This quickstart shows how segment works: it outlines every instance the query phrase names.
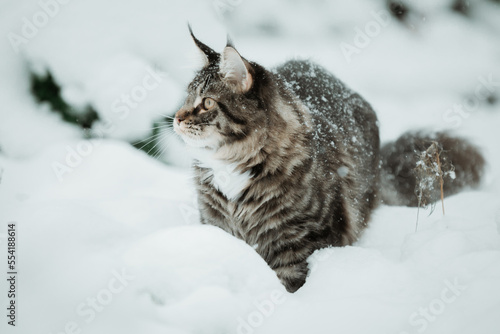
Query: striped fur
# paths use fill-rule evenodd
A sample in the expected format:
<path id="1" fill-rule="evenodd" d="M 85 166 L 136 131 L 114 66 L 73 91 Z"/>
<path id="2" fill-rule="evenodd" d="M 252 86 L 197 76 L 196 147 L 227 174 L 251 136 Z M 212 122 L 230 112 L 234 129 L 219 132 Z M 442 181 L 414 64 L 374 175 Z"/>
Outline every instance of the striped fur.
<path id="1" fill-rule="evenodd" d="M 229 45 L 220 56 L 193 37 L 207 55 L 207 63 L 188 87 L 188 96 L 183 106 L 176 114 L 174 129 L 189 145 L 204 151 L 194 163 L 195 178 L 202 223 L 215 225 L 252 245 L 276 273 L 289 292 L 294 292 L 304 284 L 308 272 L 307 259 L 315 250 L 326 247 L 350 245 L 355 241 L 368 222 L 371 213 L 378 203 L 377 194 L 380 166 L 379 152 L 380 146 L 376 114 L 368 103 L 321 67 L 307 61 L 290 61 L 271 72 L 256 64 L 236 56 L 234 49 Z M 238 193 L 226 193 L 220 182 L 236 182 L 241 174 L 248 175 L 248 182 L 238 181 Z M 205 97 L 217 100 L 217 106 L 210 110 L 202 110 Z M 217 160 L 218 169 L 211 168 L 209 163 Z M 224 72 L 224 68 L 231 68 L 231 76 Z M 234 62 L 220 67 L 222 61 Z M 232 55 L 225 60 L 225 54 Z"/>

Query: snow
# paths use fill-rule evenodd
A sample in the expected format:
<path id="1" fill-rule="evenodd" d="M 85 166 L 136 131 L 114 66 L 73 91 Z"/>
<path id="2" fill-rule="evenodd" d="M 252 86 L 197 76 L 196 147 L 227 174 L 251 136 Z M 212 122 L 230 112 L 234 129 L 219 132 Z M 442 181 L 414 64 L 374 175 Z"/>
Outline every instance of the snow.
<path id="1" fill-rule="evenodd" d="M 268 333 L 497 333 L 500 326 L 500 197 L 499 104 L 490 104 L 484 94 L 500 99 L 499 5 L 492 1 L 472 1 L 470 19 L 448 11 L 450 1 L 407 1 L 413 13 L 411 30 L 392 18 L 348 61 L 340 47 L 342 42 L 355 45 L 357 31 L 364 31 L 385 1 L 199 1 L 191 0 L 176 4 L 152 0 L 59 2 L 58 10 L 16 53 L 7 37 L 0 40 L 0 94 L 2 105 L 0 112 L 0 250 L 6 252 L 7 222 L 17 222 L 19 260 L 17 329 L 7 325 L 4 314 L 0 326 L 2 333 Z M 354 246 L 319 250 L 309 259 L 311 272 L 305 285 L 295 294 L 287 293 L 273 272 L 250 246 L 214 227 L 199 225 L 187 150 L 177 138 L 167 137 L 165 160 L 177 163 L 167 166 L 126 144 L 148 134 L 153 121 L 175 112 L 196 66 L 197 54 L 186 28 L 189 20 L 198 39 L 221 51 L 228 31 L 242 56 L 271 68 L 292 57 L 312 58 L 361 93 L 377 109 L 383 141 L 396 138 L 404 131 L 418 128 L 447 129 L 466 137 L 482 148 L 490 168 L 481 188 L 445 199 L 445 217 L 438 206 L 433 212 L 403 207 L 379 207 L 361 239 Z M 108 129 L 97 139 L 86 140 L 78 127 L 65 123 L 45 105 L 36 104 L 30 96 L 28 70 L 44 73 L 48 68 L 63 88 L 63 97 L 74 106 L 92 104 Z M 0 32 L 22 34 L 23 18 L 32 21 L 43 5 L 56 1 L 4 1 L 0 6 Z M 6 305 L 7 280 L 0 282 L 1 305 Z"/>

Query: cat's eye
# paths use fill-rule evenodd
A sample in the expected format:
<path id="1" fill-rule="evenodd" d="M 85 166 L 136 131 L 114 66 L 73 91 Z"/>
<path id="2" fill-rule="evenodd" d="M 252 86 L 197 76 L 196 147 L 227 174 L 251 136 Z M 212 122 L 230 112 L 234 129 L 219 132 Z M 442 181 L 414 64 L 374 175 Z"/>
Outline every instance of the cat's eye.
<path id="1" fill-rule="evenodd" d="M 208 97 L 203 99 L 203 108 L 208 111 L 215 107 L 216 103 L 217 102 L 213 99 Z"/>

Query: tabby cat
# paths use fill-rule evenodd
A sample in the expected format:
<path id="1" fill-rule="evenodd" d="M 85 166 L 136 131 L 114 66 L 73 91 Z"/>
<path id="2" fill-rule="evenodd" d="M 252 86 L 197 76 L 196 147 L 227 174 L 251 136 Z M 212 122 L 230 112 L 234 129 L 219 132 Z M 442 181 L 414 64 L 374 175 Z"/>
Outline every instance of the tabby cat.
<path id="1" fill-rule="evenodd" d="M 363 98 L 321 67 L 309 61 L 289 61 L 272 71 L 241 57 L 230 41 L 221 54 L 216 52 L 196 38 L 190 29 L 192 38 L 204 57 L 205 64 L 188 87 L 188 94 L 184 104 L 175 115 L 174 129 L 195 154 L 194 168 L 201 222 L 217 226 L 248 243 L 260 254 L 275 272 L 289 292 L 294 292 L 304 284 L 308 271 L 307 259 L 316 250 L 324 247 L 349 245 L 355 242 L 369 221 L 371 213 L 382 200 L 392 205 L 415 205 L 415 176 L 411 174 L 416 162 L 416 155 L 413 151 L 428 144 L 437 137 L 443 145 L 443 155 L 456 166 L 456 181 L 450 183 L 446 182 L 445 194 L 456 193 L 461 187 L 477 185 L 485 163 L 479 152 L 464 140 L 443 134 L 429 136 L 417 133 L 407 135 L 397 142 L 380 148 L 377 118 L 372 108 Z"/>

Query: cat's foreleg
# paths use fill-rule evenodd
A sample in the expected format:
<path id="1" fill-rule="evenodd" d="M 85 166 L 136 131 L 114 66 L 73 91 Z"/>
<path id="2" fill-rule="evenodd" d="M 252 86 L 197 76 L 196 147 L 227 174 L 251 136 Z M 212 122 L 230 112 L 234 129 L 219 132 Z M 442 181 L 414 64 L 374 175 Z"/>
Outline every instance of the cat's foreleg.
<path id="1" fill-rule="evenodd" d="M 304 285 L 308 272 L 308 264 L 306 260 L 301 261 L 300 263 L 284 265 L 274 269 L 278 277 L 287 290 L 287 291 L 291 293 L 295 292 Z"/>

